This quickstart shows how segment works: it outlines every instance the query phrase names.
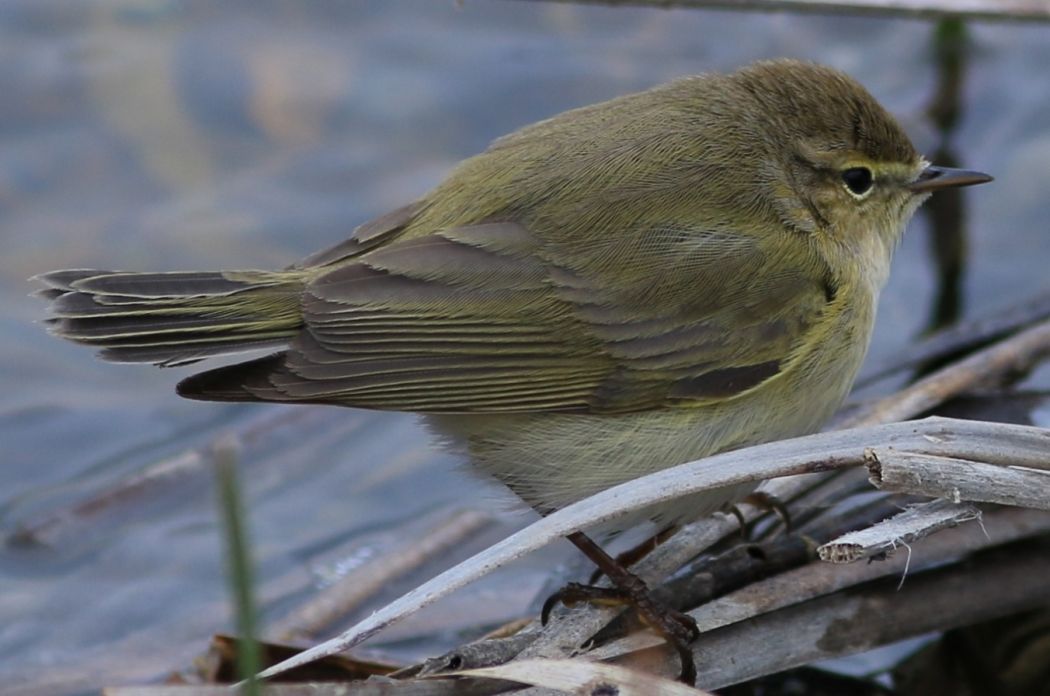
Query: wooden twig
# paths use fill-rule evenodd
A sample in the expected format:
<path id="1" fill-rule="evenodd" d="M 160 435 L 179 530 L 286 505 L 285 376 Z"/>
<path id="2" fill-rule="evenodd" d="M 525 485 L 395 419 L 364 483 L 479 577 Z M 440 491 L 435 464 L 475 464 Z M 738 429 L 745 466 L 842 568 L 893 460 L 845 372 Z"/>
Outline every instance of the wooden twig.
<path id="1" fill-rule="evenodd" d="M 652 505 L 716 487 L 723 487 L 770 477 L 851 467 L 864 461 L 865 451 L 874 445 L 925 454 L 964 458 L 993 464 L 1027 466 L 1044 461 L 1050 448 L 1050 431 L 1022 426 L 933 418 L 920 421 L 830 432 L 737 450 L 666 469 L 604 491 L 547 516 L 431 580 L 378 611 L 340 635 L 262 672 L 269 677 L 291 668 L 355 646 L 394 622 L 503 565 L 576 530 L 591 527 Z"/>
<path id="2" fill-rule="evenodd" d="M 868 466 L 872 483 L 878 488 L 892 492 L 906 492 L 934 497 L 946 498 L 954 502 L 965 501 L 987 502 L 1050 510 L 1050 449 L 1042 462 L 1036 462 L 1031 468 L 1045 471 L 1026 470 L 986 464 L 962 459 L 896 451 L 891 449 L 872 449 Z"/>
<path id="3" fill-rule="evenodd" d="M 650 672 L 629 669 L 623 666 L 562 659 L 534 659 L 517 661 L 503 665 L 464 672 L 464 676 L 481 677 L 509 680 L 524 684 L 530 684 L 554 690 L 558 693 L 571 693 L 592 696 L 714 696 L 709 693 L 673 680 L 653 676 Z"/>
<path id="4" fill-rule="evenodd" d="M 695 618 L 703 632 L 753 619 L 767 613 L 886 577 L 900 577 L 907 568 L 911 572 L 918 572 L 950 562 L 977 551 L 1033 537 L 1050 532 L 1050 515 L 1042 511 L 1004 508 L 990 511 L 984 515 L 980 529 L 975 532 L 974 527 L 960 526 L 918 541 L 910 558 L 902 556 L 889 557 L 881 562 L 835 566 L 822 562 L 816 562 L 757 582 L 691 610 L 689 614 Z M 663 643 L 662 639 L 653 633 L 638 633 L 592 651 L 590 658 L 609 659 Z"/>
<path id="5" fill-rule="evenodd" d="M 519 655 L 535 640 L 541 629 L 538 621 L 533 621 L 529 626 L 513 636 L 495 639 L 484 639 L 461 646 L 440 656 L 430 658 L 417 665 L 410 666 L 391 675 L 398 678 L 417 676 L 426 676 L 463 670 L 481 668 L 504 663 Z"/>
<path id="6" fill-rule="evenodd" d="M 1023 373 L 1050 354 L 1050 321 L 1049 319 L 933 373 L 903 390 L 863 408 L 836 422 L 835 427 L 851 427 L 904 420 L 929 411 L 949 398 L 966 390 L 989 383 L 1012 373 Z"/>
<path id="7" fill-rule="evenodd" d="M 903 512 L 866 528 L 848 533 L 818 547 L 817 552 L 821 560 L 836 564 L 851 563 L 862 559 L 885 555 L 894 551 L 901 545 L 907 545 L 934 532 L 954 526 L 962 522 L 980 519 L 981 513 L 976 507 L 966 504 L 958 504 L 940 499 L 907 507 Z"/>
<path id="8" fill-rule="evenodd" d="M 723 538 L 740 534 L 739 520 L 731 515 L 717 514 L 687 526 L 631 569 L 654 587 L 673 572 L 686 581 L 658 588 L 657 592 L 680 610 L 694 606 L 758 578 L 804 563 L 813 557 L 813 548 L 795 536 L 782 536 L 762 549 L 760 561 L 739 547 L 713 561 L 692 565 L 686 563 Z M 603 640 L 616 637 L 623 628 L 623 609 L 586 603 L 559 610 L 557 620 L 542 628 L 536 620 L 527 629 L 509 639 L 498 641 L 481 641 L 460 647 L 403 671 L 396 676 L 437 673 L 498 664 L 513 659 L 554 658 L 578 652 L 580 646 L 599 637 Z M 821 522 L 806 529 L 806 537 L 820 540 L 829 539 L 849 529 L 883 519 L 898 509 L 882 498 L 852 513 L 847 521 L 840 519 Z M 818 506 L 825 496 L 819 486 L 803 498 L 802 506 Z M 859 467 L 855 478 L 858 483 L 869 486 Z M 752 517 L 754 510 L 743 513 Z"/>
<path id="9" fill-rule="evenodd" d="M 925 413 L 957 395 L 991 381 L 1001 381 L 1006 373 L 1029 370 L 1050 353 L 1050 321 L 1043 321 L 1035 326 L 987 347 L 958 362 L 947 366 L 906 388 L 869 405 L 850 411 L 848 415 L 837 418 L 828 428 L 846 428 L 867 426 L 906 420 Z M 857 472 L 840 470 L 823 474 L 789 477 L 768 482 L 762 488 L 781 500 L 792 500 L 807 488 L 819 485 L 829 494 L 852 487 L 859 476 Z M 1041 300 L 1031 303 L 1041 306 Z M 816 485 L 814 479 L 824 479 Z"/>
<path id="10" fill-rule="evenodd" d="M 878 381 L 883 378 L 934 360 L 943 359 L 1002 338 L 1050 317 L 1050 293 L 1043 293 L 1022 303 L 968 321 L 964 321 L 935 333 L 918 341 L 869 368 L 865 369 L 854 385 L 854 391 Z"/>
<path id="11" fill-rule="evenodd" d="M 738 10 L 860 14 L 882 16 L 898 16 L 935 19 L 947 16 L 956 16 L 969 19 L 1046 21 L 1050 19 L 1050 7 L 1039 0 L 557 0 L 579 4 L 596 4 L 614 6 L 641 6 L 665 9 L 672 8 L 705 8 Z"/>
<path id="12" fill-rule="evenodd" d="M 973 623 L 1045 605 L 1049 595 L 1045 579 L 1050 570 L 1050 554 L 1012 548 L 978 557 L 972 561 L 910 576 L 901 588 L 897 582 L 880 583 L 820 598 L 703 634 L 693 647 L 700 673 L 697 684 L 704 688 L 714 689 L 811 662 L 859 652 L 924 633 Z M 740 651 L 746 645 L 762 646 L 762 650 Z M 989 592 L 988 588 L 1010 588 L 1001 592 Z"/>
<path id="13" fill-rule="evenodd" d="M 902 589 L 907 590 L 921 578 L 920 571 L 939 567 L 982 549 L 988 549 L 1050 532 L 1050 513 L 1005 507 L 986 513 L 981 528 L 966 524 L 916 542 L 909 555 L 900 554 L 880 563 L 859 563 L 839 567 L 818 561 L 750 585 L 689 612 L 698 621 L 702 634 L 693 651 L 703 673 L 697 685 L 710 689 L 780 671 L 809 661 L 858 652 L 911 635 L 907 608 L 897 607 L 899 579 L 906 569 L 910 571 Z M 990 616 L 1005 614 L 997 597 L 987 599 L 988 590 L 977 587 L 977 594 L 962 600 L 975 607 L 942 602 L 933 617 L 919 600 L 914 611 L 930 624 L 920 632 L 969 623 L 975 612 Z M 590 659 L 630 660 L 630 656 L 663 644 L 660 636 L 642 631 L 588 653 Z M 868 591 L 856 588 L 881 578 L 893 579 L 891 583 L 873 586 L 879 589 L 873 594 L 893 612 L 852 615 L 836 600 L 847 587 L 851 598 Z M 855 644 L 821 644 L 821 637 L 808 632 L 816 626 L 835 627 L 858 622 L 857 633 L 867 636 Z M 1040 586 L 1021 585 L 1024 601 L 1048 601 L 1045 582 Z M 672 676 L 677 668 L 676 657 L 669 650 L 654 670 Z M 1005 578 L 983 587 L 1012 587 L 1011 580 Z M 1032 553 L 1043 564 L 1050 564 L 1050 554 Z M 764 650 L 740 650 L 745 645 L 762 645 Z M 1006 553 L 1005 559 L 1024 557 L 1024 552 Z M 931 594 L 936 594 L 936 581 L 928 579 Z M 786 650 L 779 643 L 789 643 L 792 647 Z"/>

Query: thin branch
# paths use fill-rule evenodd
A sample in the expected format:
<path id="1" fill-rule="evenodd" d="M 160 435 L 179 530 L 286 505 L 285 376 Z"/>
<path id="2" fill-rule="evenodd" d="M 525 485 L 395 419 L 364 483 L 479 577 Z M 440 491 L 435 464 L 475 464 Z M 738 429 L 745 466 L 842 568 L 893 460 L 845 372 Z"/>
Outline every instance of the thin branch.
<path id="1" fill-rule="evenodd" d="M 975 557 L 967 562 L 910 575 L 902 587 L 895 581 L 869 584 L 846 593 L 837 593 L 704 633 L 692 646 L 700 673 L 696 683 L 711 690 L 815 661 L 856 653 L 925 633 L 974 623 L 1045 605 L 1048 596 L 1045 578 L 1050 571 L 1050 556 L 1037 545 L 1027 548 L 1008 547 Z M 657 673 L 674 674 L 677 662 L 669 650 L 661 649 L 666 665 Z M 741 651 L 741 646 L 762 646 L 761 650 Z M 1006 591 L 990 592 L 988 588 L 1010 588 Z M 824 566 L 835 572 L 844 567 Z"/>
<path id="2" fill-rule="evenodd" d="M 828 429 L 867 426 L 905 420 L 921 415 L 964 392 L 991 382 L 1004 381 L 1006 374 L 1028 371 L 1050 353 L 1050 320 L 1037 325 L 978 351 L 958 362 L 950 364 L 910 386 L 872 404 L 839 417 L 830 425 Z M 793 500 L 805 490 L 816 486 L 830 496 L 851 488 L 859 477 L 859 472 L 841 470 L 820 474 L 788 477 L 764 483 L 763 490 L 782 500 Z M 1037 300 L 1032 303 L 1037 309 L 1041 301 Z"/>
<path id="3" fill-rule="evenodd" d="M 866 528 L 848 533 L 820 546 L 817 550 L 820 559 L 834 564 L 851 563 L 861 559 L 887 555 L 902 545 L 906 545 L 940 530 L 952 527 L 962 522 L 979 519 L 982 513 L 973 505 L 962 505 L 939 499 L 906 508 L 903 512 Z"/>
<path id="4" fill-rule="evenodd" d="M 557 690 L 561 693 L 573 693 L 585 696 L 689 696 L 714 696 L 709 693 L 670 679 L 657 677 L 648 672 L 629 669 L 623 666 L 565 659 L 532 659 L 512 662 L 502 665 L 463 672 L 463 676 L 480 677 L 510 680 Z"/>
<path id="5" fill-rule="evenodd" d="M 991 465 L 962 459 L 880 449 L 872 449 L 870 458 L 869 469 L 872 483 L 878 488 L 892 492 L 906 492 L 933 497 L 946 498 L 955 502 L 966 500 L 1019 506 L 1050 511 L 1050 448 L 1045 454 L 1045 459 L 1030 468 L 1047 471 L 1027 470 Z"/>
<path id="6" fill-rule="evenodd" d="M 1050 354 L 1050 321 L 1049 319 L 933 373 L 912 385 L 865 408 L 836 423 L 836 427 L 853 427 L 877 422 L 882 423 L 904 420 L 926 412 L 942 403 L 949 398 L 966 390 L 989 383 L 1011 373 L 1023 373 Z"/>
<path id="7" fill-rule="evenodd" d="M 737 450 L 666 469 L 606 490 L 551 514 L 427 582 L 368 617 L 344 633 L 264 671 L 262 676 L 271 676 L 357 645 L 387 626 L 500 567 L 571 532 L 607 522 L 619 516 L 663 502 L 709 489 L 773 477 L 856 466 L 864 460 L 865 451 L 874 445 L 925 454 L 963 458 L 995 464 L 1025 466 L 1045 459 L 1050 447 L 1050 431 L 1023 426 L 932 418 L 922 421 L 830 432 Z"/>
<path id="8" fill-rule="evenodd" d="M 910 629 L 897 618 L 908 613 L 904 610 L 862 618 L 835 609 L 844 589 L 851 588 L 850 598 L 867 591 L 859 588 L 880 578 L 893 579 L 876 592 L 888 606 L 899 601 L 898 579 L 910 563 L 910 574 L 904 588 L 911 586 L 924 570 L 938 568 L 983 549 L 989 549 L 1050 533 L 1050 515 L 1040 511 L 1005 507 L 985 513 L 981 529 L 966 524 L 916 542 L 910 559 L 902 554 L 877 563 L 860 563 L 838 566 L 819 561 L 760 581 L 690 611 L 703 632 L 694 649 L 698 664 L 716 672 L 720 654 L 732 654 L 732 674 L 709 680 L 702 676 L 698 685 L 710 689 L 780 671 L 809 661 L 853 653 L 907 637 Z M 818 637 L 804 635 L 809 626 L 818 623 L 837 623 L 863 622 L 857 631 L 866 633 L 868 638 L 854 645 L 837 645 L 833 651 L 797 661 L 796 647 L 800 652 L 825 650 Z M 921 606 L 918 612 L 933 624 L 929 630 L 965 624 L 976 610 L 996 615 L 999 597 L 986 598 L 987 591 L 977 588 L 982 594 L 967 600 L 967 606 L 949 604 L 941 607 L 939 616 L 930 617 Z M 589 652 L 589 659 L 630 660 L 630 656 L 663 645 L 663 639 L 651 632 L 639 632 Z M 794 648 L 771 659 L 761 651 L 740 651 L 742 645 L 764 645 L 777 652 L 776 644 L 791 643 Z M 655 672 L 672 676 L 677 668 L 676 657 L 667 649 L 661 663 L 655 666 Z M 1022 593 L 1046 603 L 1045 582 L 1041 587 L 1019 588 Z M 1050 553 L 1032 553 L 1042 563 L 1050 563 Z M 781 617 L 790 612 L 791 622 L 781 625 Z M 1002 584 L 983 587 L 1014 587 L 1005 579 Z M 997 606 L 984 608 L 972 606 L 990 603 Z M 1007 552 L 1006 558 L 1025 554 Z"/>
<path id="9" fill-rule="evenodd" d="M 961 322 L 930 335 L 905 348 L 901 352 L 865 369 L 854 385 L 855 391 L 901 371 L 938 359 L 946 358 L 1002 338 L 1050 317 L 1050 293 L 1044 293 L 1023 302 L 968 321 Z"/>
<path id="10" fill-rule="evenodd" d="M 572 608 L 544 627 L 536 619 L 519 634 L 500 640 L 480 640 L 425 661 L 419 666 L 407 669 L 393 676 L 402 677 L 492 666 L 516 658 L 543 657 L 550 658 L 571 654 L 600 632 L 606 640 L 616 639 L 615 628 L 621 628 L 624 612 L 583 603 Z M 738 546 L 710 560 L 700 560 L 682 567 L 682 563 L 675 564 L 676 580 L 654 590 L 662 597 L 674 596 L 675 602 L 668 603 L 679 609 L 693 607 L 746 585 L 757 577 L 769 577 L 776 569 L 783 570 L 785 557 L 794 556 L 791 565 L 798 566 L 814 559 L 813 551 L 797 534 L 782 535 L 760 547 L 760 559 Z M 898 509 L 884 497 L 849 511 L 847 521 L 842 518 L 821 521 L 805 531 L 804 536 L 819 540 L 832 539 L 844 530 L 884 519 Z M 681 530 L 666 543 L 684 544 L 690 536 L 699 537 L 693 546 L 700 549 L 710 547 L 710 533 L 712 526 L 697 522 Z M 644 648 L 659 645 L 660 640 L 647 632 L 630 636 L 654 638 L 637 647 Z M 725 518 L 736 531 L 737 521 L 717 515 L 706 522 L 715 523 Z M 647 565 L 664 546 L 660 546 L 633 570 Z M 794 599 L 795 591 L 785 587 L 784 597 Z M 590 657 L 607 653 L 589 652 Z M 701 629 L 716 628 L 701 625 Z"/>

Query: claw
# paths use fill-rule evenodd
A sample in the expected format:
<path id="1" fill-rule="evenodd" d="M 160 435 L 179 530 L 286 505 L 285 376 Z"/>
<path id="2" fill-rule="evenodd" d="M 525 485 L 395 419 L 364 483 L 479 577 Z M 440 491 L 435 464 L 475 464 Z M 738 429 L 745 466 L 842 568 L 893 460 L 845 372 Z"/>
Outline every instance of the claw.
<path id="1" fill-rule="evenodd" d="M 601 587 L 571 583 L 561 590 L 551 595 L 545 602 L 541 611 L 541 623 L 546 626 L 553 608 L 559 603 L 570 605 L 583 601 L 609 605 L 627 605 L 633 608 L 640 620 L 662 636 L 678 653 L 681 666 L 680 680 L 692 686 L 695 682 L 697 671 L 689 644 L 698 637 L 699 631 L 695 620 L 690 616 L 665 605 L 653 598 L 648 587 L 641 579 L 627 571 L 588 537 L 577 531 L 567 538 L 597 564 L 602 572 L 609 577 L 614 587 Z"/>

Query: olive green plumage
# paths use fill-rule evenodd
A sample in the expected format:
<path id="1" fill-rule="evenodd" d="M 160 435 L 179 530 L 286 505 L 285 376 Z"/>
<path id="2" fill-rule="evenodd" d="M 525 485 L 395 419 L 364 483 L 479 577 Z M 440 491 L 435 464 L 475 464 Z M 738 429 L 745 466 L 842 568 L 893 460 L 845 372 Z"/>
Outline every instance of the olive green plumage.
<path id="1" fill-rule="evenodd" d="M 222 353 L 280 344 L 278 354 L 192 376 L 179 385 L 180 395 L 207 400 L 310 402 L 422 412 L 438 434 L 543 512 L 644 473 L 734 447 L 814 431 L 844 399 L 866 351 L 879 293 L 904 224 L 932 188 L 981 180 L 946 176 L 939 184 L 892 117 L 858 84 L 838 71 L 798 61 L 757 63 L 730 75 L 702 75 L 556 116 L 506 136 L 460 166 L 423 199 L 357 228 L 351 238 L 284 271 L 154 274 L 63 271 L 45 275 L 56 334 L 97 347 L 107 359 L 179 364 Z M 666 520 L 708 512 L 740 491 L 720 491 L 653 514 Z"/>

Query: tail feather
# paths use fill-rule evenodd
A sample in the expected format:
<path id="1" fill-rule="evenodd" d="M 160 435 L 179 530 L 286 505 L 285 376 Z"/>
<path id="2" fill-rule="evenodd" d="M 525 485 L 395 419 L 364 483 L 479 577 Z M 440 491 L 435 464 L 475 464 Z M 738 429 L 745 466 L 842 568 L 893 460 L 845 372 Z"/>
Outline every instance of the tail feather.
<path id="1" fill-rule="evenodd" d="M 70 291 L 77 291 L 107 296 L 138 298 L 162 298 L 221 295 L 242 292 L 257 286 L 277 284 L 283 274 L 257 271 L 233 272 L 138 272 L 102 271 L 87 269 L 70 269 L 41 274 L 37 279 L 52 287 Z"/>
<path id="2" fill-rule="evenodd" d="M 199 344 L 176 346 L 167 345 L 106 347 L 97 354 L 106 361 L 124 363 L 149 363 L 163 367 L 170 367 L 188 365 L 212 357 L 283 346 L 287 343 L 287 338 L 251 341 L 240 339 L 221 341 L 209 345 Z"/>
<path id="3" fill-rule="evenodd" d="M 185 364 L 209 357 L 286 344 L 302 326 L 299 299 L 303 280 L 301 271 L 275 272 L 256 271 L 163 273 L 132 273 L 78 269 L 50 272 L 36 278 L 48 286 L 37 294 L 51 301 L 49 322 L 53 333 L 73 341 L 101 348 L 100 357 L 116 362 L 147 362 L 165 366 Z"/>

